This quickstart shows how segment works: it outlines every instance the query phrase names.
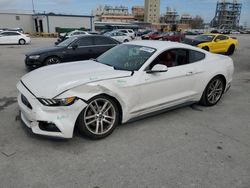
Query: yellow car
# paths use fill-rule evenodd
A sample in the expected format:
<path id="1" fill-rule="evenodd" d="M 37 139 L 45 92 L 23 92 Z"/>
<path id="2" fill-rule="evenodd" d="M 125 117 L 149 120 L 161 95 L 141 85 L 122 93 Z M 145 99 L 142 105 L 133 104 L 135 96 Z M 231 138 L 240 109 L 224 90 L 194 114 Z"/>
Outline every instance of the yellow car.
<path id="1" fill-rule="evenodd" d="M 198 36 L 193 39 L 188 39 L 184 40 L 184 43 L 190 44 L 211 52 L 214 53 L 224 53 L 227 55 L 232 55 L 234 52 L 238 47 L 238 41 L 237 39 L 226 35 L 220 34 L 204 34 Z"/>

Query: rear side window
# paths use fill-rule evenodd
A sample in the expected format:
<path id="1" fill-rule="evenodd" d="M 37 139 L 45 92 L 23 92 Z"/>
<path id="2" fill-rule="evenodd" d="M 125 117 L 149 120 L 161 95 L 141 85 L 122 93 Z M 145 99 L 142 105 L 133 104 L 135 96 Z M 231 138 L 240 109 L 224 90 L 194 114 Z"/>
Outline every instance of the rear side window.
<path id="1" fill-rule="evenodd" d="M 83 37 L 85 38 L 81 38 L 78 42 L 78 45 L 81 46 L 89 46 L 94 45 L 93 40 L 93 38 L 91 37 Z"/>
<path id="2" fill-rule="evenodd" d="M 217 36 L 215 40 L 218 39 L 223 40 L 227 40 L 228 38 L 229 37 L 222 35 L 218 35 L 220 36 Z"/>
<path id="3" fill-rule="evenodd" d="M 205 54 L 204 53 L 192 50 L 189 50 L 189 63 L 192 63 L 203 60 L 205 58 Z"/>
<path id="4" fill-rule="evenodd" d="M 106 45 L 113 44 L 117 44 L 115 41 L 109 38 L 103 37 L 95 37 L 94 40 L 94 44 L 97 45 Z"/>
<path id="5" fill-rule="evenodd" d="M 14 32 L 13 32 L 3 32 L 2 35 L 7 36 L 16 36 L 21 34 Z"/>

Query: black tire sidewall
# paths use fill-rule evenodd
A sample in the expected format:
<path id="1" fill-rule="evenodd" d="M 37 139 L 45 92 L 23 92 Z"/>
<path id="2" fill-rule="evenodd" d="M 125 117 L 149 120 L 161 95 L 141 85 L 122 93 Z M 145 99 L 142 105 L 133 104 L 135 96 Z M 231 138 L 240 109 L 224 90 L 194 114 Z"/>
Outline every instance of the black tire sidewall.
<path id="1" fill-rule="evenodd" d="M 202 47 L 202 49 L 208 51 L 209 53 L 209 47 L 205 46 L 206 47 Z"/>
<path id="2" fill-rule="evenodd" d="M 26 41 L 23 39 L 19 39 L 19 44 L 21 45 L 25 45 Z"/>
<path id="3" fill-rule="evenodd" d="M 44 64 L 45 66 L 50 65 L 55 65 L 53 64 L 48 64 L 48 61 L 53 58 L 55 58 L 59 60 L 59 63 L 61 63 L 61 59 L 57 57 L 53 56 L 50 57 L 49 57 L 45 60 Z M 57 64 L 58 64 L 58 63 L 57 62 Z"/>
<path id="4" fill-rule="evenodd" d="M 220 100 L 223 94 L 225 88 L 225 84 L 223 80 L 223 79 L 218 76 L 217 76 L 213 78 L 207 85 L 203 93 L 202 97 L 200 101 L 200 104 L 204 106 L 213 106 L 217 104 Z M 222 82 L 223 86 L 223 91 L 220 97 L 217 101 L 216 103 L 210 103 L 207 97 L 208 90 L 210 86 L 211 83 L 214 82 L 215 79 L 218 79 Z"/>
<path id="5" fill-rule="evenodd" d="M 84 122 L 84 115 L 86 108 L 80 113 L 78 118 L 77 121 L 77 125 L 76 123 L 79 132 L 84 136 L 88 137 L 87 138 L 95 140 L 104 138 L 110 135 L 114 130 L 119 123 L 119 117 L 120 114 L 118 106 L 115 101 L 111 98 L 105 95 L 99 95 L 89 100 L 88 104 L 94 100 L 99 98 L 102 99 L 109 100 L 107 101 L 111 102 L 115 109 L 116 113 L 116 118 L 113 126 L 107 133 L 100 135 L 93 134 L 93 133 L 89 131 Z"/>
<path id="6" fill-rule="evenodd" d="M 227 55 L 232 55 L 234 53 L 235 47 L 236 46 L 232 45 L 228 48 Z"/>

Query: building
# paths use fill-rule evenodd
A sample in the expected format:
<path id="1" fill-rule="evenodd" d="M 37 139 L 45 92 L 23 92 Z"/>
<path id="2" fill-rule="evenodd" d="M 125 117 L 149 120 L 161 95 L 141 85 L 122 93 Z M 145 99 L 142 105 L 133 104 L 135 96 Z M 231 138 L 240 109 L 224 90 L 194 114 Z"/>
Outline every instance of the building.
<path id="1" fill-rule="evenodd" d="M 167 24 L 174 25 L 172 24 L 177 24 L 179 20 L 179 16 L 176 10 L 177 9 L 172 9 L 169 7 L 168 6 L 165 14 L 164 17 L 164 22 Z"/>
<path id="2" fill-rule="evenodd" d="M 134 17 L 135 16 L 129 15 L 120 16 L 118 15 L 119 16 L 113 15 L 103 15 L 100 17 L 100 21 L 103 22 L 122 22 L 129 23 L 134 21 L 135 20 Z"/>
<path id="3" fill-rule="evenodd" d="M 135 20 L 138 21 L 139 21 L 143 22 L 144 20 L 144 7 L 142 6 L 133 6 L 132 9 L 132 15 L 133 15 Z"/>
<path id="4" fill-rule="evenodd" d="M 160 0 L 145 0 L 145 6 L 144 4 L 145 9 L 145 13 L 144 20 L 145 22 L 154 23 L 159 23 L 160 19 Z"/>
<path id="5" fill-rule="evenodd" d="M 234 29 L 239 27 L 239 24 L 241 12 L 242 5 L 240 2 L 239 4 L 237 0 L 230 1 L 230 2 L 226 0 L 221 0 L 217 2 L 217 4 L 216 11 L 214 19 L 211 22 L 211 26 L 214 27 L 220 28 L 225 28 Z"/>
<path id="6" fill-rule="evenodd" d="M 93 18 L 92 16 L 84 15 L 74 15 L 58 14 L 51 13 L 47 14 L 33 14 L 32 16 L 34 24 L 34 30 L 37 32 L 45 32 L 52 33 L 57 31 L 57 28 L 82 28 L 88 30 L 93 30 Z"/>
<path id="7" fill-rule="evenodd" d="M 33 15 L 32 12 L 22 12 L 24 13 L 18 12 L 9 13 L 7 12 L 1 12 L 0 15 L 0 27 L 3 28 L 22 28 L 25 32 L 30 33 L 34 32 L 34 22 L 32 16 Z"/>
<path id="8" fill-rule="evenodd" d="M 181 15 L 179 23 L 182 24 L 191 24 L 192 20 L 192 16 L 190 14 L 186 13 Z"/>
<path id="9" fill-rule="evenodd" d="M 43 13 L 39 14 L 39 13 L 35 14 L 27 12 L 28 13 L 11 13 L 3 12 L 1 13 L 0 14 L 0 27 L 3 28 L 21 28 L 27 33 L 42 32 L 46 32 L 51 33 L 56 32 L 57 27 L 58 28 L 83 28 L 87 30 L 93 30 L 93 18 L 92 16 L 84 15 L 72 15 L 60 14 L 48 13 L 50 14 Z"/>
<path id="10" fill-rule="evenodd" d="M 122 6 L 108 6 L 110 5 L 101 6 L 101 5 L 96 8 L 96 9 L 92 11 L 92 15 L 96 18 L 94 18 L 95 21 L 104 22 L 129 22 L 134 21 L 134 17 L 130 14 L 129 13 L 128 7 Z"/>

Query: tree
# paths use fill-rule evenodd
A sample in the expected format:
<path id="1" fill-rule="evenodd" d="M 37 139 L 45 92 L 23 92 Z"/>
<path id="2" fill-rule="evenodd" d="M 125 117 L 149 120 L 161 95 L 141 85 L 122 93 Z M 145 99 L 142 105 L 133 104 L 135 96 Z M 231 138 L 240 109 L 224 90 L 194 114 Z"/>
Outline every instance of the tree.
<path id="1" fill-rule="evenodd" d="M 197 15 L 196 17 L 192 18 L 191 25 L 192 29 L 199 29 L 203 28 L 204 25 L 204 21 L 201 17 Z"/>

